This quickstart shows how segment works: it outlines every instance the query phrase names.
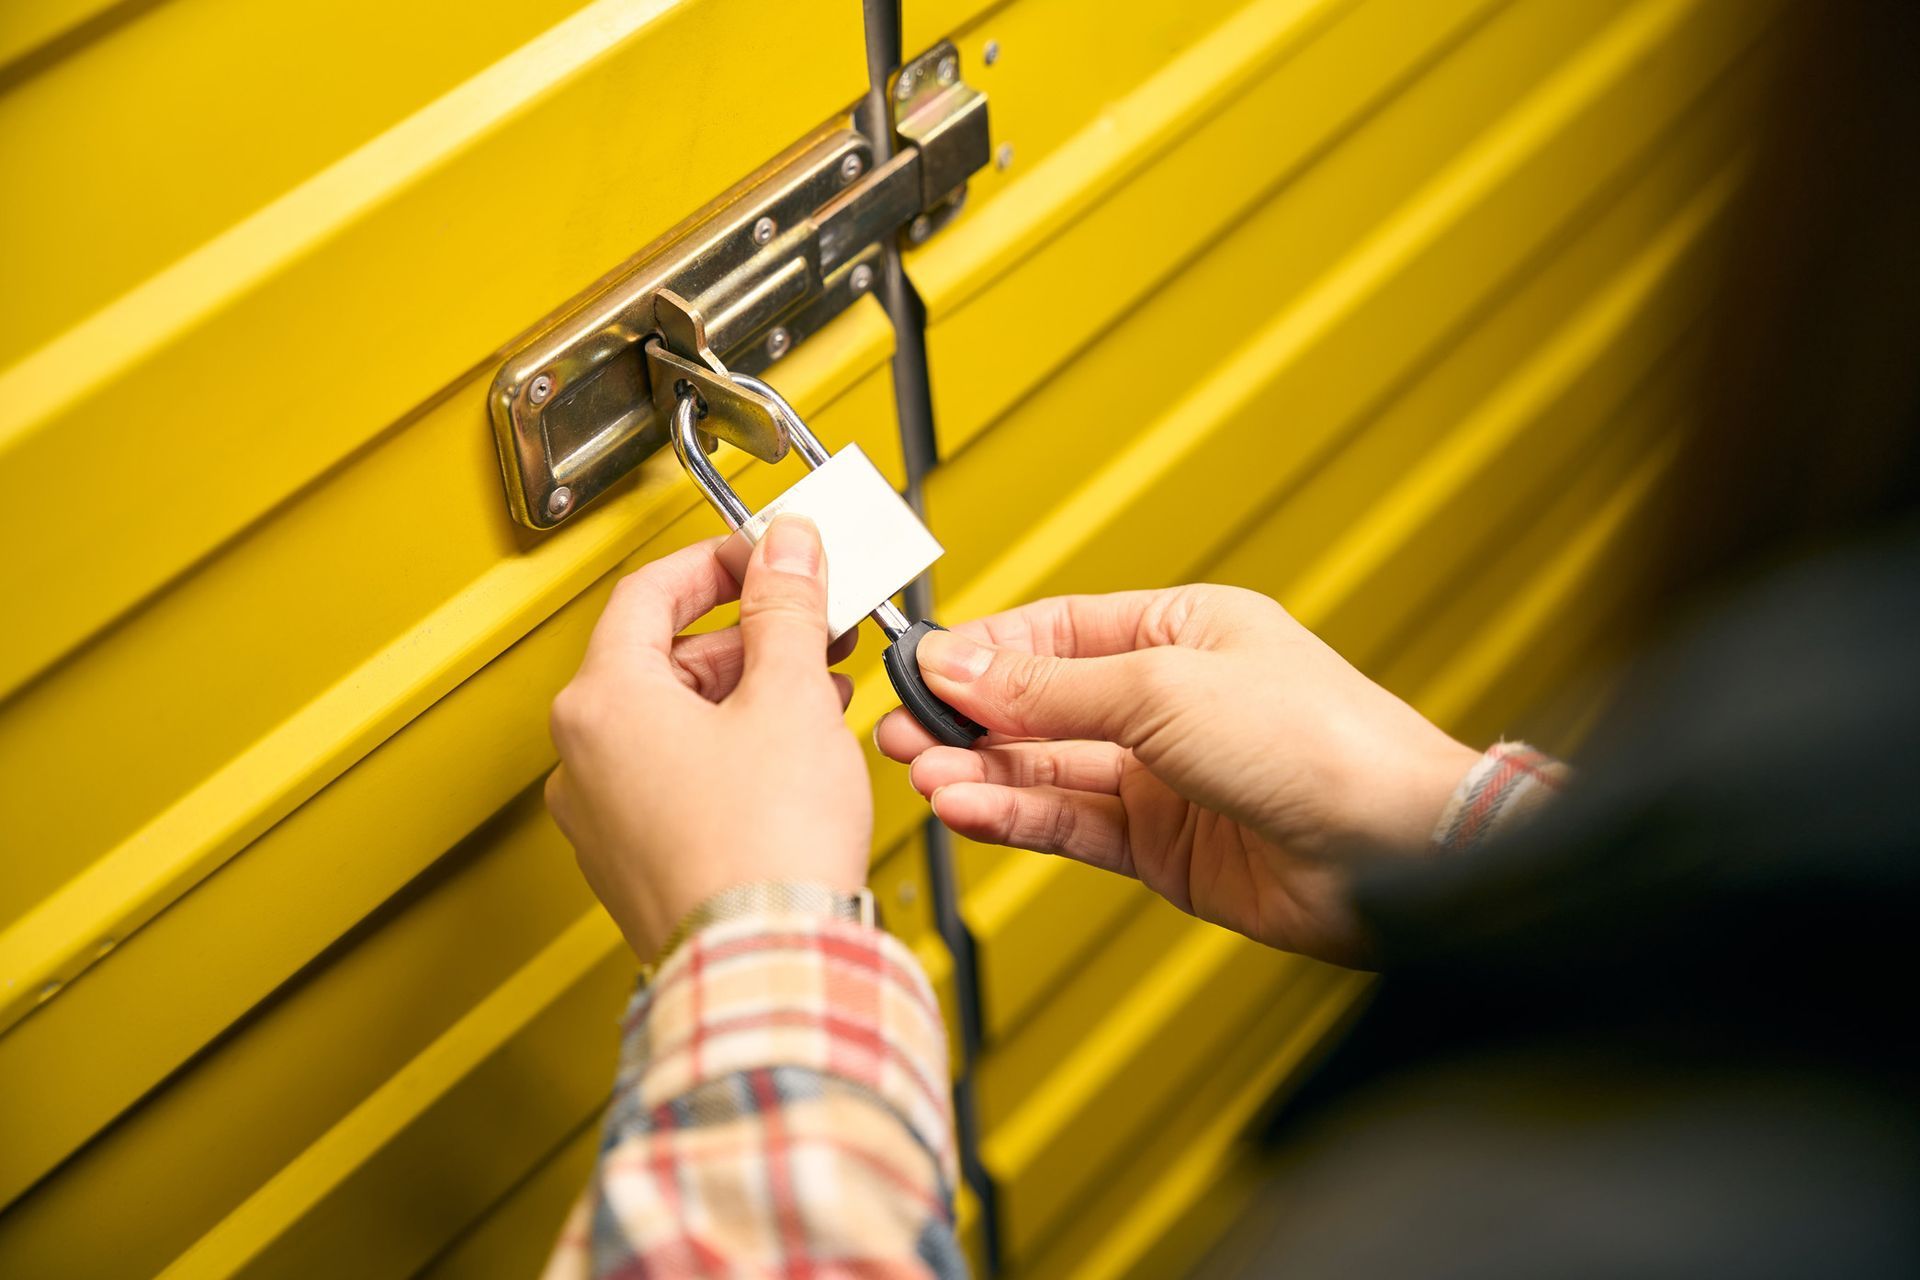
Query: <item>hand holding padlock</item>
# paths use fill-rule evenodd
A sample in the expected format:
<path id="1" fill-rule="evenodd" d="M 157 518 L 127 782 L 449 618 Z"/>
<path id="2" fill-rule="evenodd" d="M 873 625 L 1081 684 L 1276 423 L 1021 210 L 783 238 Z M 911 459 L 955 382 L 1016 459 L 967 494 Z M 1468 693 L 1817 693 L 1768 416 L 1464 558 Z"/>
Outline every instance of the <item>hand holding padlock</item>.
<path id="1" fill-rule="evenodd" d="M 985 734 L 984 728 L 953 709 L 928 689 L 916 660 L 919 640 L 939 625 L 927 619 L 910 623 L 890 598 L 935 562 L 944 550 L 856 444 L 830 455 L 788 402 L 767 383 L 750 375 L 728 372 L 730 381 L 770 403 L 786 436 L 810 469 L 808 474 L 758 513 L 750 512 L 711 463 L 700 443 L 700 399 L 691 384 L 679 389 L 673 415 L 672 442 L 676 453 L 700 490 L 736 535 L 721 547 L 720 557 L 737 579 L 742 576 L 749 551 L 777 514 L 806 515 L 820 532 L 828 568 L 828 622 L 834 639 L 852 629 L 863 616 L 871 616 L 890 642 L 882 661 L 901 703 L 937 742 L 967 748 Z"/>

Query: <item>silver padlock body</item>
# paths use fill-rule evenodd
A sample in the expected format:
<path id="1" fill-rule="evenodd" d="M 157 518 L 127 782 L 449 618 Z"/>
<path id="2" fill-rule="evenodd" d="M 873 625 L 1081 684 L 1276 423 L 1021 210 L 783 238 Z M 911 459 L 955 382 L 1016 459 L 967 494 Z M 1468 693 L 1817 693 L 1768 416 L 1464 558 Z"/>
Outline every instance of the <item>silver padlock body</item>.
<path id="1" fill-rule="evenodd" d="M 742 580 L 751 548 L 775 517 L 782 514 L 806 515 L 820 531 L 827 566 L 828 620 L 832 637 L 838 638 L 928 568 L 944 553 L 940 544 L 857 445 L 847 445 L 755 514 L 720 547 L 719 558 L 737 580 Z"/>

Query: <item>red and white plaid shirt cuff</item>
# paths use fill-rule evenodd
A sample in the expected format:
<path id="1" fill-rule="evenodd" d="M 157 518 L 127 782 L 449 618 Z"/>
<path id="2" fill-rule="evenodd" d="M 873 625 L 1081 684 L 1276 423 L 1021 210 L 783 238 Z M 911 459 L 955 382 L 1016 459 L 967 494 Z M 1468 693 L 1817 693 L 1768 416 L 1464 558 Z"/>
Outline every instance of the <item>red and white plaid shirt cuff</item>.
<path id="1" fill-rule="evenodd" d="M 561 1233 L 545 1274 L 553 1280 L 679 1274 L 960 1277 L 966 1265 L 953 1235 L 953 1195 L 958 1176 L 946 1063 L 947 1041 L 931 987 L 906 946 L 878 929 L 818 916 L 769 913 L 715 922 L 689 937 L 631 1003 L 625 1020 L 619 1077 L 593 1179 Z"/>
<path id="2" fill-rule="evenodd" d="M 958 1174 L 947 1065 L 947 1038 L 936 998 L 922 969 L 905 944 L 878 928 L 811 915 L 768 915 L 716 921 L 688 938 L 659 971 L 651 985 L 637 992 L 625 1018 L 617 1095 L 648 1111 L 728 1076 L 764 1068 L 793 1067 L 811 1070 L 866 1088 L 904 1119 L 927 1149 L 937 1154 L 950 1187 Z"/>
<path id="3" fill-rule="evenodd" d="M 1482 845 L 1495 831 L 1523 822 L 1550 803 L 1553 797 L 1563 789 L 1571 773 L 1565 764 L 1523 743 L 1500 743 L 1488 749 L 1458 785 L 1434 830 L 1431 843 L 1445 851 L 1466 851 Z"/>

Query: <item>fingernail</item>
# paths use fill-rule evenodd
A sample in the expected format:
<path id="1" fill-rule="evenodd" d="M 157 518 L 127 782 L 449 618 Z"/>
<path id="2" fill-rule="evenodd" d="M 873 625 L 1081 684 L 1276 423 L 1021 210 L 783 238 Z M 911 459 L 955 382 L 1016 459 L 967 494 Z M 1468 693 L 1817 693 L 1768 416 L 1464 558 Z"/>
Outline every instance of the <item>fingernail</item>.
<path id="1" fill-rule="evenodd" d="M 817 529 L 807 518 L 798 516 L 780 516 L 771 523 L 762 538 L 764 560 L 768 568 L 778 572 L 811 578 L 817 574 L 821 555 L 821 544 Z"/>
<path id="2" fill-rule="evenodd" d="M 917 653 L 921 666 L 955 681 L 968 682 L 976 679 L 986 671 L 992 659 L 992 650 L 947 631 L 931 631 L 921 639 Z"/>

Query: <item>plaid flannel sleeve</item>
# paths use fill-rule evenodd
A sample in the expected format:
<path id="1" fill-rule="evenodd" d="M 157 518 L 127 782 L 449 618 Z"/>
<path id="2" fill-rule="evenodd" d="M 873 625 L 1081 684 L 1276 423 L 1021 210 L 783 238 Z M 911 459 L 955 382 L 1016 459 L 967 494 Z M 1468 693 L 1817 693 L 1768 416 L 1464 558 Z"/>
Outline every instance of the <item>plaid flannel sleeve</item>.
<path id="1" fill-rule="evenodd" d="M 1488 749 L 1458 785 L 1434 830 L 1432 843 L 1444 851 L 1468 851 L 1482 844 L 1496 831 L 1523 821 L 1547 805 L 1565 787 L 1570 771 L 1565 764 L 1522 743 L 1500 743 Z"/>
<path id="2" fill-rule="evenodd" d="M 769 915 L 716 922 L 689 938 L 633 1000 L 624 1022 L 621 1063 L 595 1175 L 563 1231 L 547 1269 L 548 1279 L 663 1275 L 964 1276 L 966 1268 L 953 1231 L 953 1191 L 957 1174 L 943 1024 L 930 985 L 906 946 L 881 930 L 818 917 Z"/>

